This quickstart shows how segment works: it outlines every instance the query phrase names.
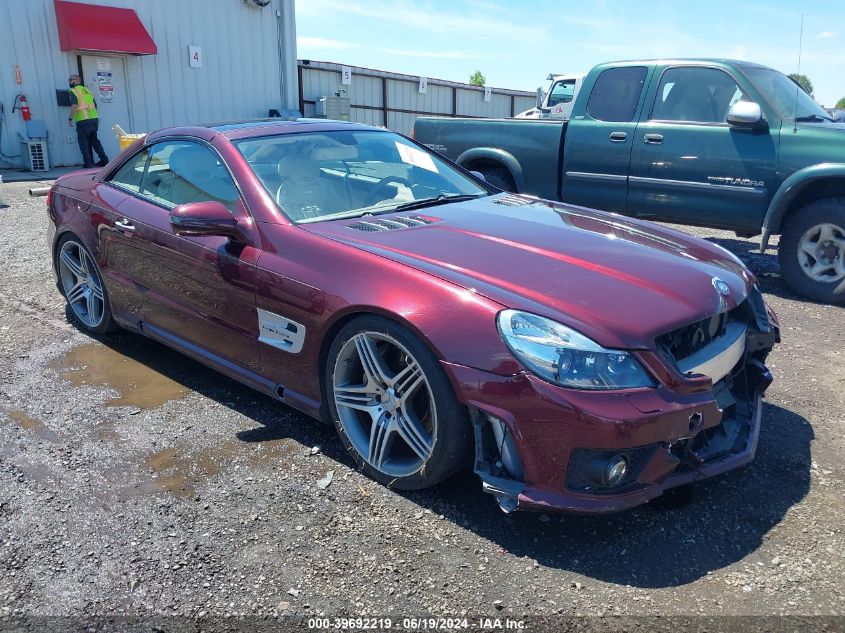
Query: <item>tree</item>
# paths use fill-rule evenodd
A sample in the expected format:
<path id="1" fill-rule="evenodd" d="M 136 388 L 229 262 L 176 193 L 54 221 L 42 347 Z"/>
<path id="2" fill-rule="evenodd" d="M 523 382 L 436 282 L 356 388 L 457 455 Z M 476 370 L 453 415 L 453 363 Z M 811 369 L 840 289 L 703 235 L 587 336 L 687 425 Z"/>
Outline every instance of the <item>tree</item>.
<path id="1" fill-rule="evenodd" d="M 813 97 L 814 90 L 813 85 L 809 78 L 805 75 L 801 74 L 793 73 L 788 76 L 793 80 L 797 82 L 801 87 L 809 96 Z"/>
<path id="2" fill-rule="evenodd" d="M 845 109 L 845 97 L 841 97 L 837 102 L 835 106 L 836 109 Z"/>
<path id="3" fill-rule="evenodd" d="M 481 87 L 484 87 L 486 84 L 486 78 L 480 70 L 476 69 L 474 73 L 470 76 L 469 81 L 470 85 Z"/>

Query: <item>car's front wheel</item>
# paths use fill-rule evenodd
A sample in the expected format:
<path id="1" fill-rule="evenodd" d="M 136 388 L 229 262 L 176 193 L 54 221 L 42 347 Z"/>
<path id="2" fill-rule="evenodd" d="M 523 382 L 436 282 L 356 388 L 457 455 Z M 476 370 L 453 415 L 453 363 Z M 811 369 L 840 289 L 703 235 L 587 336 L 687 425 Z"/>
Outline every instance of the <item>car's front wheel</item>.
<path id="1" fill-rule="evenodd" d="M 826 303 L 845 304 L 845 198 L 829 198 L 811 202 L 800 209 L 785 227 L 779 246 L 779 258 L 783 275 L 789 284 L 803 295 Z"/>
<path id="2" fill-rule="evenodd" d="M 60 239 L 56 249 L 56 267 L 61 291 L 65 297 L 72 316 L 82 329 L 93 334 L 103 334 L 117 330 L 118 326 L 113 320 L 108 294 L 103 284 L 101 274 L 93 256 L 76 235 L 67 234 Z"/>
<path id="3" fill-rule="evenodd" d="M 470 463 L 471 431 L 466 410 L 456 399 L 448 379 L 431 351 L 415 336 L 402 326 L 381 317 L 363 315 L 343 327 L 330 348 L 326 368 L 327 397 L 331 414 L 342 443 L 366 474 L 383 483 L 399 489 L 414 490 L 434 485 Z"/>

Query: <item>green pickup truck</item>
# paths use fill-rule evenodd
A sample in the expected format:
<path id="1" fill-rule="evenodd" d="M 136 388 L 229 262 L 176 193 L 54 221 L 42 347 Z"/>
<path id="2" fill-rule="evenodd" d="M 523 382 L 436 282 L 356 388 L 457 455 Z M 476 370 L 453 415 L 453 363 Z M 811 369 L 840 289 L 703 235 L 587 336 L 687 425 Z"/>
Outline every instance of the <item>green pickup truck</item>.
<path id="1" fill-rule="evenodd" d="M 746 237 L 762 233 L 761 251 L 766 249 L 771 235 L 780 233 L 779 257 L 784 278 L 800 293 L 823 302 L 845 304 L 845 125 L 833 122 L 826 112 L 785 75 L 767 67 L 740 61 L 700 59 L 617 62 L 599 65 L 589 72 L 575 101 L 570 121 L 418 118 L 413 138 L 470 170 L 480 172 L 492 184 L 505 190 L 651 219 L 728 229 Z"/>

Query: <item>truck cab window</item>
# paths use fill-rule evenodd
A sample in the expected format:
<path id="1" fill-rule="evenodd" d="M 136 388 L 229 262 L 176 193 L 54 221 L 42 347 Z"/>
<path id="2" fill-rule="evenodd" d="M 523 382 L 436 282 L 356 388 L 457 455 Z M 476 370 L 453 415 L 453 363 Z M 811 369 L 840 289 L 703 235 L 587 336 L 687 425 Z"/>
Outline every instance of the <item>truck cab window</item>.
<path id="1" fill-rule="evenodd" d="M 626 66 L 604 70 L 597 78 L 587 104 L 587 114 L 594 119 L 602 121 L 615 122 L 629 122 L 634 119 L 639 99 L 647 74 L 647 68 L 640 66 Z"/>
<path id="2" fill-rule="evenodd" d="M 571 102 L 573 99 L 575 88 L 575 79 L 556 82 L 552 88 L 548 101 L 548 107 L 553 107 L 558 104 Z"/>
<path id="3" fill-rule="evenodd" d="M 700 67 L 679 67 L 666 70 L 663 74 L 651 113 L 650 120 L 708 123 L 724 123 L 728 111 L 731 105 L 747 98 L 730 75 L 719 69 Z"/>

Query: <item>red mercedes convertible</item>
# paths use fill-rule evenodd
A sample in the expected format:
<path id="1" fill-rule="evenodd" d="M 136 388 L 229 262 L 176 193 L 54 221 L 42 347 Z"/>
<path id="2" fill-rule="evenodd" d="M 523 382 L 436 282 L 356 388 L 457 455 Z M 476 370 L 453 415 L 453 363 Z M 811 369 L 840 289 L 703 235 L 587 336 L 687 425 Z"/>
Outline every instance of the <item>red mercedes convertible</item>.
<path id="1" fill-rule="evenodd" d="M 154 339 L 309 415 L 334 424 L 345 448 L 370 477 L 400 489 L 426 488 L 465 468 L 472 467 L 503 509 L 554 509 L 575 512 L 612 512 L 648 501 L 666 490 L 739 467 L 753 459 L 761 426 L 761 398 L 772 379 L 763 362 L 780 335 L 777 320 L 758 290 L 754 276 L 738 259 L 718 246 L 663 227 L 610 214 L 502 192 L 413 141 L 384 129 L 332 121 L 302 120 L 166 129 L 150 134 L 101 169 L 78 172 L 58 179 L 49 197 L 50 245 L 58 287 L 81 329 L 96 335 L 124 328 Z"/>

